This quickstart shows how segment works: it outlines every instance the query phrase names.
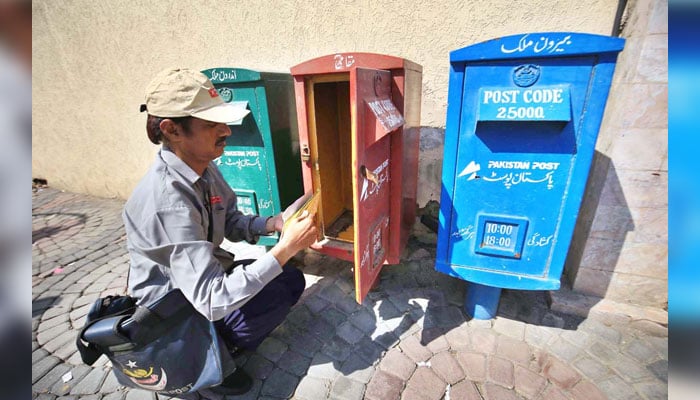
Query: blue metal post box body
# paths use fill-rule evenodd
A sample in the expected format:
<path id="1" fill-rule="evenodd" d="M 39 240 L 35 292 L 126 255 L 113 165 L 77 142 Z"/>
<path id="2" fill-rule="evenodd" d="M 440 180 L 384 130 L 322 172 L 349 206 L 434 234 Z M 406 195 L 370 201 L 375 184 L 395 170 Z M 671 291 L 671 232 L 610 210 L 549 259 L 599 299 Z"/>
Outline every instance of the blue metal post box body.
<path id="1" fill-rule="evenodd" d="M 481 285 L 499 288 L 539 290 L 559 289 L 561 275 L 584 191 L 617 57 L 624 45 L 624 39 L 588 34 L 555 32 L 522 34 L 495 39 L 451 52 L 446 131 L 436 265 L 438 271 Z"/>

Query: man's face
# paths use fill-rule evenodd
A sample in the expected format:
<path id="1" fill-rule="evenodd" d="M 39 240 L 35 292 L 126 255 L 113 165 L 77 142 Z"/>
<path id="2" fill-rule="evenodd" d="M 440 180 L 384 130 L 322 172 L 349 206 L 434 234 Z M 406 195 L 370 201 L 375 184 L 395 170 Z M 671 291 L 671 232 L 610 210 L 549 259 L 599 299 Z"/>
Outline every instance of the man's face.
<path id="1" fill-rule="evenodd" d="M 180 154 L 181 158 L 190 166 L 195 165 L 207 164 L 211 161 L 219 157 L 223 154 L 226 139 L 231 133 L 230 128 L 225 124 L 208 121 L 197 118 L 191 118 L 189 129 L 189 134 L 184 136 L 179 146 Z"/>

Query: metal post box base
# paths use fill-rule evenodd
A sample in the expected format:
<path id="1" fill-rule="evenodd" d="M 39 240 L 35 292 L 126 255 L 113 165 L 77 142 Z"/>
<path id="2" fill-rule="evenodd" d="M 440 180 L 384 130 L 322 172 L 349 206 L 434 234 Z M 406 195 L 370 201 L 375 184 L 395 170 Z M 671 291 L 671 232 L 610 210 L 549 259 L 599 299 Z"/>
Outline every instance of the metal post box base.
<path id="1" fill-rule="evenodd" d="M 465 312 L 475 319 L 486 320 L 494 318 L 497 312 L 499 302 L 502 288 L 483 285 L 471 282 L 467 282 L 467 287 L 465 299 Z"/>

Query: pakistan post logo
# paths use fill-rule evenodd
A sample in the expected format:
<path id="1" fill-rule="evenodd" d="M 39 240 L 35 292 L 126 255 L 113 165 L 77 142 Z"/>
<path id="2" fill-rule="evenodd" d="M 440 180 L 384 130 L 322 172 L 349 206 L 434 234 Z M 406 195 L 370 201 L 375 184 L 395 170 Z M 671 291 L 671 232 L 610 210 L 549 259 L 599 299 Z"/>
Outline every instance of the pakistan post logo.
<path id="1" fill-rule="evenodd" d="M 154 374 L 154 369 L 152 365 L 147 369 L 138 367 L 136 362 L 129 360 L 126 365 L 127 367 L 122 366 L 122 372 L 129 377 L 130 380 L 142 388 L 154 391 L 163 391 L 167 384 L 167 376 L 164 370 L 160 367 L 160 374 Z"/>

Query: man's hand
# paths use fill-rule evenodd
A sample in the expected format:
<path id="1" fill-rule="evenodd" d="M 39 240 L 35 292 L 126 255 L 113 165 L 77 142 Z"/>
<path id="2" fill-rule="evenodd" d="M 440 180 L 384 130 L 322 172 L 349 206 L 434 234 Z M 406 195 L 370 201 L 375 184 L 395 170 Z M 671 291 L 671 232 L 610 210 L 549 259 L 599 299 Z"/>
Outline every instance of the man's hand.
<path id="1" fill-rule="evenodd" d="M 279 241 L 270 251 L 280 264 L 283 265 L 298 252 L 308 247 L 316 241 L 318 233 L 315 221 L 315 214 L 312 215 L 305 211 L 290 221 Z"/>
<path id="2" fill-rule="evenodd" d="M 266 231 L 269 233 L 278 232 L 282 232 L 282 230 L 284 225 L 284 221 L 281 213 L 277 215 L 270 218 L 266 221 Z"/>

